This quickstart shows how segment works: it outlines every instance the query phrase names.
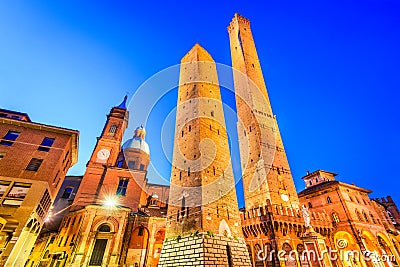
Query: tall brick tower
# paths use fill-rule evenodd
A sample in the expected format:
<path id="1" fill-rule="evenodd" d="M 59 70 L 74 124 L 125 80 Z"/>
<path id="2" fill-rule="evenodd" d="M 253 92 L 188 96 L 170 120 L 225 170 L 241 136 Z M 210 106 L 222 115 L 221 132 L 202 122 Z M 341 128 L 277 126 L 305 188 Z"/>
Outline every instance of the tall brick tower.
<path id="1" fill-rule="evenodd" d="M 299 202 L 278 126 L 275 115 L 273 114 L 252 34 L 249 20 L 239 15 L 235 14 L 228 28 L 230 40 L 231 55 L 234 72 L 234 81 L 238 119 L 238 133 L 242 166 L 242 174 L 246 209 L 249 209 L 269 204 L 277 204 L 288 207 L 299 208 Z"/>
<path id="2" fill-rule="evenodd" d="M 173 160 L 167 222 L 166 237 L 160 259 L 159 266 L 187 266 L 188 262 L 195 266 L 250 266 L 250 261 L 241 230 L 239 213 L 226 130 L 215 62 L 205 49 L 197 44 L 181 59 L 180 76 Z"/>

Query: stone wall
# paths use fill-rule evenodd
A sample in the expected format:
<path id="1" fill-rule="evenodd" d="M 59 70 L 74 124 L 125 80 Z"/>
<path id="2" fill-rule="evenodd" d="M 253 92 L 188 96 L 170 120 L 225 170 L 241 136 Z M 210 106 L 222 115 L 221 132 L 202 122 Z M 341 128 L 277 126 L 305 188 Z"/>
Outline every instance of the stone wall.
<path id="1" fill-rule="evenodd" d="M 177 266 L 212 266 L 223 267 L 227 266 L 231 267 L 236 266 L 251 266 L 248 253 L 244 239 L 237 239 L 221 236 L 220 235 L 210 236 L 205 233 L 201 233 L 196 236 L 190 236 L 184 237 L 178 240 L 174 239 L 165 240 L 158 267 Z"/>

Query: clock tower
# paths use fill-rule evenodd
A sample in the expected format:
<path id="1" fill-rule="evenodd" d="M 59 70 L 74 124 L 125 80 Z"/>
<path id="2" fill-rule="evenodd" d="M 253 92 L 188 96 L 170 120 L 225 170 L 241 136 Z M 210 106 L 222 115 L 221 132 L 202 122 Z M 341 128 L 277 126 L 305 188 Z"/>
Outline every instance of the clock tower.
<path id="1" fill-rule="evenodd" d="M 126 96 L 121 104 L 117 106 L 112 108 L 110 112 L 107 116 L 107 120 L 100 137 L 98 137 L 96 145 L 91 157 L 88 163 L 88 167 L 91 166 L 104 165 L 109 166 L 114 165 L 118 157 L 120 150 L 120 146 L 122 139 L 124 133 L 128 125 L 129 112 L 126 107 L 127 96 Z"/>
<path id="2" fill-rule="evenodd" d="M 74 200 L 73 206 L 70 210 L 80 209 L 81 207 L 101 201 L 100 193 L 104 188 L 105 177 L 108 173 L 107 172 L 110 168 L 117 165 L 117 161 L 121 159 L 121 141 L 128 124 L 129 113 L 126 106 L 127 97 L 126 95 L 121 104 L 112 108 L 107 116 L 107 120 L 103 129 L 100 137 L 98 137 L 94 150 L 89 161 L 80 187 Z"/>

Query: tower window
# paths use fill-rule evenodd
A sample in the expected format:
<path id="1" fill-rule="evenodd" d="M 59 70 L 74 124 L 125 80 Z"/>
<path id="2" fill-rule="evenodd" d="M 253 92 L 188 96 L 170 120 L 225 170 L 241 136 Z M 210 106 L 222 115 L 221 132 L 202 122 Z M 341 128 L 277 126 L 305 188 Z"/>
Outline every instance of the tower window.
<path id="1" fill-rule="evenodd" d="M 211 111 L 211 116 L 214 117 L 214 111 Z"/>
<path id="2" fill-rule="evenodd" d="M 180 170 L 179 179 L 182 180 L 182 172 Z"/>
<path id="3" fill-rule="evenodd" d="M 113 136 L 116 132 L 117 128 L 118 127 L 114 124 L 110 126 L 109 130 L 109 134 Z"/>
<path id="4" fill-rule="evenodd" d="M 8 146 L 12 146 L 12 145 L 16 139 L 17 139 L 20 134 L 19 132 L 13 131 L 8 131 L 8 132 L 3 138 L 0 142 L 1 145 Z"/>
<path id="5" fill-rule="evenodd" d="M 332 203 L 331 199 L 328 195 L 327 199 L 327 203 L 330 204 Z"/>
<path id="6" fill-rule="evenodd" d="M 134 161 L 129 161 L 128 164 L 128 168 L 130 169 L 134 169 L 136 164 L 136 162 Z"/>
<path id="7" fill-rule="evenodd" d="M 186 217 L 184 216 L 188 214 L 185 213 L 186 200 L 184 196 L 182 196 L 181 211 L 181 217 Z"/>
<path id="8" fill-rule="evenodd" d="M 188 167 L 188 176 L 190 176 L 190 167 Z"/>
<path id="9" fill-rule="evenodd" d="M 182 133 L 182 138 L 184 135 L 184 131 L 182 131 L 181 135 Z"/>
<path id="10" fill-rule="evenodd" d="M 310 202 L 308 202 L 308 207 L 311 208 L 312 208 L 312 203 Z"/>
<path id="11" fill-rule="evenodd" d="M 67 187 L 64 189 L 63 195 L 60 197 L 64 199 L 68 199 L 70 198 L 73 191 L 73 187 Z"/>
<path id="12" fill-rule="evenodd" d="M 42 141 L 41 145 L 38 148 L 38 150 L 47 152 L 51 149 L 50 148 L 53 144 L 55 139 L 53 138 L 45 137 Z"/>
<path id="13" fill-rule="evenodd" d="M 144 164 L 140 164 L 140 168 L 138 169 L 143 170 L 144 170 L 145 165 Z"/>
<path id="14" fill-rule="evenodd" d="M 188 129 L 189 133 L 191 130 L 191 126 L 189 124 Z"/>
<path id="15" fill-rule="evenodd" d="M 26 166 L 26 170 L 33 171 L 37 171 L 41 165 L 43 161 L 43 159 L 32 158 L 27 167 Z"/>
<path id="16" fill-rule="evenodd" d="M 127 187 L 129 180 L 130 179 L 124 178 L 120 178 L 120 179 L 116 193 L 117 195 L 121 196 L 125 196 L 126 194 Z"/>

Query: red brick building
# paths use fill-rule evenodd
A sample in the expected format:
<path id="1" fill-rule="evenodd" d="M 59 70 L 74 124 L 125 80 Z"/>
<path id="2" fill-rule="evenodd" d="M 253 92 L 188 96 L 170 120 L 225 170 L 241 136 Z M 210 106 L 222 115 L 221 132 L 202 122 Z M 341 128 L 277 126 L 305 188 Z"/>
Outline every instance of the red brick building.
<path id="1" fill-rule="evenodd" d="M 43 225 L 46 216 L 55 198 L 69 168 L 77 162 L 78 144 L 78 131 L 32 122 L 27 114 L 23 113 L 0 109 L 0 226 L 0 231 L 1 264 L 7 266 L 23 266 Z"/>

